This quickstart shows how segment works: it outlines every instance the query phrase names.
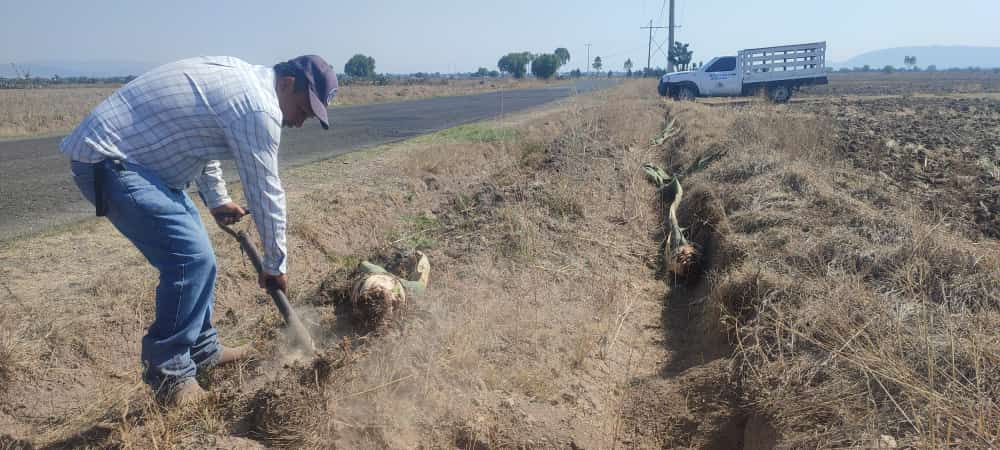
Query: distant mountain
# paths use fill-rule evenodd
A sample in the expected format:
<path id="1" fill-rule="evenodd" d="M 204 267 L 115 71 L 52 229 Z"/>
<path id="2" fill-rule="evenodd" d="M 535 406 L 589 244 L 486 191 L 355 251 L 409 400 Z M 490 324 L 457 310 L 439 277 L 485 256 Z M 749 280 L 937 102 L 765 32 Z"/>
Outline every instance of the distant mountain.
<path id="1" fill-rule="evenodd" d="M 835 62 L 827 64 L 835 68 L 846 67 L 850 68 L 868 65 L 874 68 L 879 68 L 889 65 L 900 67 L 904 66 L 904 56 L 917 56 L 917 66 L 924 68 L 930 65 L 935 65 L 938 69 L 975 67 L 988 68 L 1000 67 L 1000 47 L 942 46 L 923 46 L 921 47 L 904 47 L 878 50 L 861 54 L 843 62 Z"/>
<path id="2" fill-rule="evenodd" d="M 140 75 L 157 65 L 143 62 L 128 61 L 36 61 L 34 62 L 16 63 L 18 72 L 28 72 L 33 77 L 42 77 L 47 78 L 57 75 L 61 77 L 110 77 L 134 75 Z M 0 66 L 0 77 L 8 78 L 17 76 L 14 69 L 9 62 L 3 62 Z"/>

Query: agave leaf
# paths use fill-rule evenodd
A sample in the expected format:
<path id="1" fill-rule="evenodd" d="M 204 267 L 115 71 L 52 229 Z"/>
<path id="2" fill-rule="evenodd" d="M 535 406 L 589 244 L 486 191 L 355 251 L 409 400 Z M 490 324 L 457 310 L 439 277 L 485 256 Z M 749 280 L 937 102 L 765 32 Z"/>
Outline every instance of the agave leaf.
<path id="1" fill-rule="evenodd" d="M 657 188 L 661 188 L 665 185 L 670 182 L 672 177 L 662 169 L 650 163 L 645 163 L 642 167 L 646 174 L 647 179 Z"/>
<path id="2" fill-rule="evenodd" d="M 389 272 L 381 266 L 375 264 L 368 261 L 363 261 L 359 266 L 360 271 L 364 273 L 377 274 L 385 274 Z"/>
<path id="3" fill-rule="evenodd" d="M 659 146 L 678 133 L 679 132 L 673 128 L 676 122 L 676 118 L 673 118 L 667 125 L 658 136 L 651 140 L 650 144 L 654 146 Z"/>

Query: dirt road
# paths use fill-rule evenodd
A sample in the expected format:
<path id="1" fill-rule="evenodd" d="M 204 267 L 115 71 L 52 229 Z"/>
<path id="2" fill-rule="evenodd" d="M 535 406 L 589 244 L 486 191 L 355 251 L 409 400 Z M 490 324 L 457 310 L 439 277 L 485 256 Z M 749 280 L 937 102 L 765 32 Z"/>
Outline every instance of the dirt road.
<path id="1" fill-rule="evenodd" d="M 403 139 L 540 105 L 575 94 L 611 86 L 615 81 L 603 80 L 582 80 L 573 85 L 518 90 L 331 109 L 332 128 L 327 132 L 315 125 L 283 132 L 281 153 L 283 167 L 308 163 L 336 156 L 363 148 Z M 43 138 L 0 142 L 0 216 L 0 242 L 85 218 L 91 213 L 90 206 L 79 195 L 69 178 L 66 158 L 57 151 L 61 137 Z M 238 176 L 231 163 L 223 166 L 229 180 Z"/>

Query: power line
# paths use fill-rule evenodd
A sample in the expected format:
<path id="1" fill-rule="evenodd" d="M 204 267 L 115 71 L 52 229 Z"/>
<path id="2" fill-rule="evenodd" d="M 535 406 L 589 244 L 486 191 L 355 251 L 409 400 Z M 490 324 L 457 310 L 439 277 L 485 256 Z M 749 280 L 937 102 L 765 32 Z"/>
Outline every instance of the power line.
<path id="1" fill-rule="evenodd" d="M 662 29 L 667 27 L 657 26 L 652 26 L 653 22 L 654 21 L 650 20 L 649 25 L 644 27 L 640 27 L 640 29 L 648 29 L 649 31 L 648 51 L 647 60 L 647 64 L 646 68 L 651 69 L 650 63 L 651 65 L 652 45 L 652 34 L 654 29 Z"/>
<path id="2" fill-rule="evenodd" d="M 590 47 L 593 45 L 589 43 L 585 44 L 584 44 L 587 48 L 587 59 L 585 68 L 588 68 L 587 73 L 589 77 L 590 73 Z"/>
<path id="3" fill-rule="evenodd" d="M 665 9 L 667 0 L 663 0 L 661 3 L 661 8 L 657 21 L 657 23 L 661 23 L 663 19 Z"/>

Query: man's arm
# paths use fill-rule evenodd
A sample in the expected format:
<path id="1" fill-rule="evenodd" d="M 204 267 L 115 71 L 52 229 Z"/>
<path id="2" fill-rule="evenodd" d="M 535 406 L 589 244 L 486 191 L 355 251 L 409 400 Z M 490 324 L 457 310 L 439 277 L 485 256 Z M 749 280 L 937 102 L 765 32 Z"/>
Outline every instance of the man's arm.
<path id="1" fill-rule="evenodd" d="M 235 157 L 248 207 L 251 212 L 264 248 L 263 271 L 269 277 L 262 277 L 261 284 L 265 278 L 284 278 L 280 275 L 287 273 L 286 258 L 286 204 L 285 195 L 278 173 L 278 161 L 277 154 L 281 133 L 280 120 L 265 112 L 253 112 L 229 124 L 226 129 L 227 139 Z"/>
<path id="2" fill-rule="evenodd" d="M 241 220 L 248 212 L 237 204 L 233 203 L 228 194 L 222 172 L 220 161 L 209 161 L 203 171 L 195 180 L 198 187 L 199 194 L 205 204 L 209 209 L 215 221 L 221 225 L 231 225 Z"/>
<path id="3" fill-rule="evenodd" d="M 209 161 L 203 170 L 202 174 L 195 178 L 195 181 L 200 195 L 205 204 L 210 210 L 231 202 L 222 173 L 221 165 L 219 161 Z"/>

